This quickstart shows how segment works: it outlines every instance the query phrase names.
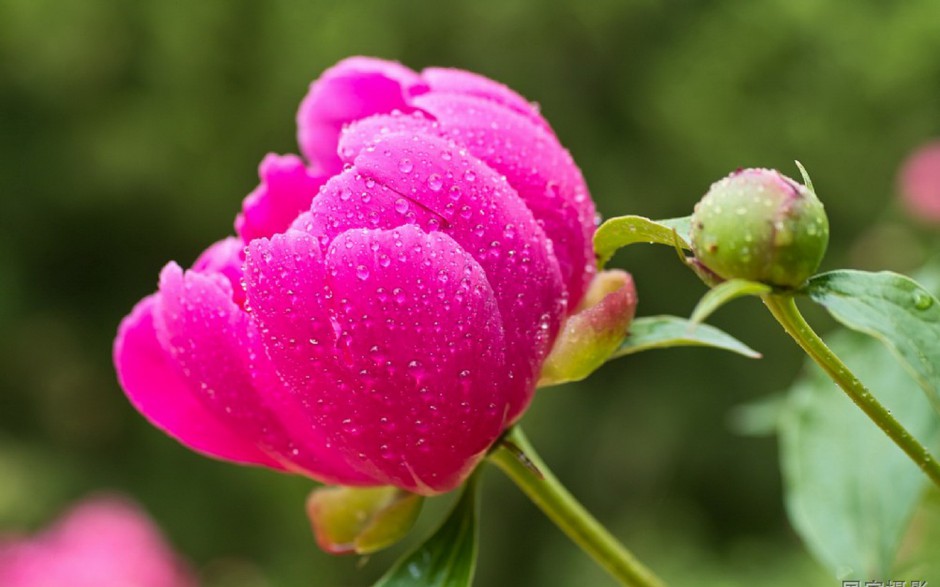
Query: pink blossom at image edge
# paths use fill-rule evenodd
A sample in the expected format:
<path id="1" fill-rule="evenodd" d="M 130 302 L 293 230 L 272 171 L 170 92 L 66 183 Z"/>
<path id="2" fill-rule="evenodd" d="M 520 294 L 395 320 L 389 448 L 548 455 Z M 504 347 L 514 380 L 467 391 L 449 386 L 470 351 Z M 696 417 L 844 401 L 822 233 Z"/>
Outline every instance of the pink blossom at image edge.
<path id="1" fill-rule="evenodd" d="M 167 544 L 159 530 L 144 512 L 126 499 L 115 496 L 97 496 L 85 500 L 74 506 L 50 527 L 31 537 L 0 536 L 0 586 L 5 587 L 195 587 L 196 583 L 189 571 Z"/>
<path id="2" fill-rule="evenodd" d="M 898 179 L 900 194 L 905 206 L 914 218 L 923 222 L 933 224 L 940 224 L 940 140 L 934 140 L 916 149 L 906 160 L 903 164 Z"/>

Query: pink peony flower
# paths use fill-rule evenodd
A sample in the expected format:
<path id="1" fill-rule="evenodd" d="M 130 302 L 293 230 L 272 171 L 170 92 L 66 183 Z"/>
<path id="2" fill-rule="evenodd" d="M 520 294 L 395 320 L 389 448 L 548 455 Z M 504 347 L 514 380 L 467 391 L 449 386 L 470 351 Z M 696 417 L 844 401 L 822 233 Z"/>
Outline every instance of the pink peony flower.
<path id="1" fill-rule="evenodd" d="M 904 203 L 913 216 L 926 222 L 934 224 L 940 223 L 940 141 L 933 141 L 922 146 L 909 156 L 903 165 L 898 179 L 900 192 Z"/>
<path id="2" fill-rule="evenodd" d="M 143 299 L 120 326 L 113 354 L 120 382 L 134 406 L 154 424 L 189 447 L 213 457 L 306 475 L 325 482 L 356 486 L 389 484 L 424 495 L 447 491 L 461 483 L 503 430 L 520 416 L 531 399 L 544 360 L 568 312 L 577 306 L 596 269 L 591 242 L 596 214 L 581 173 L 534 105 L 499 83 L 465 71 L 433 68 L 417 73 L 397 63 L 356 56 L 338 64 L 313 83 L 297 114 L 300 148 L 305 157 L 268 155 L 260 166 L 261 185 L 247 197 L 235 224 L 238 235 L 213 244 L 187 272 L 171 262 L 161 272 L 158 292 Z"/>
<path id="3" fill-rule="evenodd" d="M 115 497 L 98 497 L 78 504 L 53 526 L 33 538 L 0 540 L 0 584 L 4 587 L 193 587 L 195 583 L 165 543 L 158 529 L 136 506 Z"/>

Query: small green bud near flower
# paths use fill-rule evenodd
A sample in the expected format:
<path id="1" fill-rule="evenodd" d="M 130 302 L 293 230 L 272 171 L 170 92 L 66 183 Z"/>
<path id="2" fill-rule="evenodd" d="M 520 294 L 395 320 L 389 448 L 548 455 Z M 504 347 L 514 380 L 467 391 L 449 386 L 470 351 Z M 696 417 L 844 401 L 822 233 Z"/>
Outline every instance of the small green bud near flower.
<path id="1" fill-rule="evenodd" d="M 692 217 L 692 247 L 698 261 L 707 269 L 722 279 L 745 279 L 779 287 L 798 287 L 816 272 L 827 248 L 829 233 L 828 220 L 822 204 L 811 189 L 774 170 L 766 169 L 743 169 L 715 183 L 695 207 Z"/>

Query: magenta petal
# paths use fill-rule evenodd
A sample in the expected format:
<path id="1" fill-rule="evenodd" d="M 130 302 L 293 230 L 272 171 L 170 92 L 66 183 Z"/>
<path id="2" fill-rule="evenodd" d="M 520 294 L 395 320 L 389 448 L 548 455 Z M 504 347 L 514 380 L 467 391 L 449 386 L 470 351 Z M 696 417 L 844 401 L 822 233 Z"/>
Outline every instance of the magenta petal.
<path id="1" fill-rule="evenodd" d="M 366 57 L 354 57 L 342 61 L 323 73 L 320 78 L 311 84 L 309 92 L 302 102 L 297 115 L 298 141 L 302 152 L 317 171 L 331 175 L 340 171 L 341 165 L 336 150 L 339 134 L 344 124 L 377 113 L 385 113 L 395 110 L 410 111 L 407 101 L 412 95 L 426 91 L 426 85 L 416 73 L 398 63 Z"/>
<path id="2" fill-rule="evenodd" d="M 234 300 L 239 306 L 243 305 L 245 297 L 241 284 L 242 266 L 244 258 L 244 244 L 242 240 L 236 237 L 228 237 L 215 243 L 209 247 L 197 258 L 192 267 L 193 271 L 206 274 L 221 274 L 227 278 L 231 286 Z"/>
<path id="3" fill-rule="evenodd" d="M 393 228 L 406 223 L 416 223 L 424 225 L 432 215 L 429 211 L 410 204 L 396 192 L 370 178 L 365 177 L 354 167 L 331 178 L 313 204 L 309 213 L 302 214 L 295 222 L 293 228 L 315 235 L 324 250 L 336 236 L 352 228 Z"/>
<path id="4" fill-rule="evenodd" d="M 577 305 L 595 271 L 592 237 L 595 229 L 595 209 L 580 171 L 570 155 L 550 132 L 534 124 L 528 119 L 498 103 L 470 96 L 429 94 L 414 98 L 413 103 L 435 119 L 439 133 L 466 147 L 470 152 L 508 180 L 525 202 L 553 244 L 572 307 Z"/>
<path id="5" fill-rule="evenodd" d="M 564 293 L 557 262 L 550 243 L 525 204 L 504 178 L 452 142 L 425 134 L 396 133 L 384 136 L 375 143 L 375 148 L 363 150 L 355 160 L 354 170 L 402 196 L 395 206 L 399 210 L 415 209 L 428 215 L 427 231 L 439 229 L 449 235 L 483 267 L 497 298 L 509 347 L 509 379 L 505 384 L 514 390 L 510 417 L 514 418 L 528 403 L 539 368 L 557 331 L 565 308 Z"/>
<path id="6" fill-rule="evenodd" d="M 421 77 L 429 86 L 432 93 L 439 94 L 461 94 L 486 99 L 510 108 L 551 133 L 550 127 L 541 115 L 537 106 L 531 103 L 507 86 L 489 78 L 468 71 L 457 69 L 432 67 L 424 69 L 421 73 Z"/>
<path id="7" fill-rule="evenodd" d="M 217 276 L 207 276 L 190 271 L 185 273 L 175 264 L 170 264 L 161 273 L 160 292 L 154 312 L 154 320 L 158 339 L 179 364 L 194 395 L 217 419 L 263 449 L 287 468 L 328 482 L 355 483 L 363 481 L 362 477 L 331 458 L 314 431 L 305 430 L 297 423 L 296 415 L 301 408 L 268 370 L 263 357 L 256 356 L 261 351 L 256 332 L 247 315 L 231 301 L 228 283 Z"/>
<path id="8" fill-rule="evenodd" d="M 439 125 L 420 111 L 405 114 L 400 112 L 377 114 L 358 120 L 345 127 L 340 136 L 338 150 L 343 163 L 352 163 L 357 155 L 363 150 L 369 148 L 374 148 L 375 142 L 388 134 L 404 132 L 440 134 Z"/>
<path id="9" fill-rule="evenodd" d="M 327 401 L 337 409 L 330 416 L 339 442 L 360 459 L 360 466 L 388 483 L 424 494 L 450 490 L 462 481 L 503 429 L 510 402 L 505 389 L 505 341 L 495 297 L 481 266 L 452 239 L 441 233 L 427 234 L 411 224 L 390 231 L 350 230 L 333 241 L 327 256 L 329 282 L 334 295 L 329 301 L 334 327 L 339 331 L 335 355 L 345 362 L 352 377 L 347 388 L 334 390 Z"/>
<path id="10" fill-rule="evenodd" d="M 246 257 L 245 276 L 248 306 L 259 334 L 255 348 L 255 369 L 261 373 L 256 385 L 268 391 L 268 404 L 274 406 L 281 422 L 310 462 L 306 466 L 319 480 L 330 478 L 345 485 L 376 484 L 375 480 L 358 472 L 347 464 L 346 456 L 335 449 L 330 437 L 332 431 L 322 426 L 323 414 L 333 410 L 318 395 L 339 385 L 341 373 L 336 373 L 334 351 L 335 332 L 324 305 L 324 298 L 328 293 L 320 248 L 310 235 L 290 229 L 269 239 L 257 239 L 250 244 Z"/>
<path id="11" fill-rule="evenodd" d="M 246 260 L 245 279 L 249 306 L 254 320 L 262 334 L 261 341 L 278 374 L 291 389 L 298 393 L 310 395 L 332 386 L 336 376 L 334 372 L 334 343 L 336 336 L 326 308 L 326 299 L 333 294 L 327 287 L 324 263 L 319 245 L 311 235 L 295 230 L 290 230 L 269 239 L 259 239 L 250 244 Z"/>
<path id="12" fill-rule="evenodd" d="M 120 384 L 135 408 L 157 427 L 192 449 L 213 457 L 243 463 L 257 464 L 275 468 L 281 467 L 249 440 L 229 429 L 196 399 L 176 363 L 158 342 L 153 322 L 155 296 L 148 296 L 141 301 L 121 323 L 114 347 L 114 360 Z"/>
<path id="13" fill-rule="evenodd" d="M 316 175 L 309 171 L 302 160 L 295 155 L 284 155 L 268 154 L 259 166 L 260 185 L 246 197 L 243 203 L 243 211 L 237 217 L 235 223 L 236 231 L 245 242 L 262 237 L 267 237 L 287 229 L 295 218 L 303 211 L 309 209 L 310 204 L 320 187 L 328 178 Z"/>

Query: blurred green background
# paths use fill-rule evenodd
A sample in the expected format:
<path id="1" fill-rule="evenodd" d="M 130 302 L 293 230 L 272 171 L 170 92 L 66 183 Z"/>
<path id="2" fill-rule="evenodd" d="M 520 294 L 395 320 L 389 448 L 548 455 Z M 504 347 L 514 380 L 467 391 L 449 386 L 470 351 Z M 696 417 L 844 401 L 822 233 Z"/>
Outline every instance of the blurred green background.
<path id="1" fill-rule="evenodd" d="M 4 0 L 0 5 L 0 346 L 0 531 L 39 528 L 76 498 L 103 487 L 128 492 L 141 501 L 210 586 L 366 586 L 382 573 L 402 547 L 365 561 L 326 556 L 314 545 L 302 507 L 310 481 L 215 462 L 193 454 L 148 425 L 126 402 L 115 381 L 109 349 L 118 322 L 137 300 L 154 289 L 158 270 L 170 258 L 188 265 L 205 245 L 227 234 L 241 199 L 257 183 L 256 166 L 267 151 L 294 152 L 294 112 L 310 80 L 345 55 L 366 54 L 399 60 L 414 68 L 439 65 L 467 68 L 501 80 L 537 102 L 583 170 L 603 215 L 634 213 L 655 217 L 686 215 L 711 182 L 741 166 L 776 166 L 795 176 L 794 158 L 806 164 L 831 217 L 833 243 L 823 267 L 914 267 L 925 234 L 907 226 L 893 204 L 896 167 L 911 148 L 940 132 L 940 4 L 933 0 L 767 0 L 619 0 L 326 2 L 222 0 Z M 766 354 L 759 363 L 708 350 L 660 351 L 622 359 L 603 368 L 585 383 L 542 391 L 525 421 L 529 436 L 568 486 L 648 564 L 677 585 L 835 585 L 804 551 L 784 518 L 775 439 L 741 437 L 729 423 L 734 407 L 786 388 L 801 366 L 801 355 L 755 300 L 744 300 L 712 321 Z M 486 476 L 478 586 L 555 586 L 612 584 L 494 469 Z M 688 314 L 704 289 L 667 248 L 633 247 L 614 260 L 637 277 L 641 314 Z M 427 509 L 417 535 L 428 532 L 447 498 Z"/>

